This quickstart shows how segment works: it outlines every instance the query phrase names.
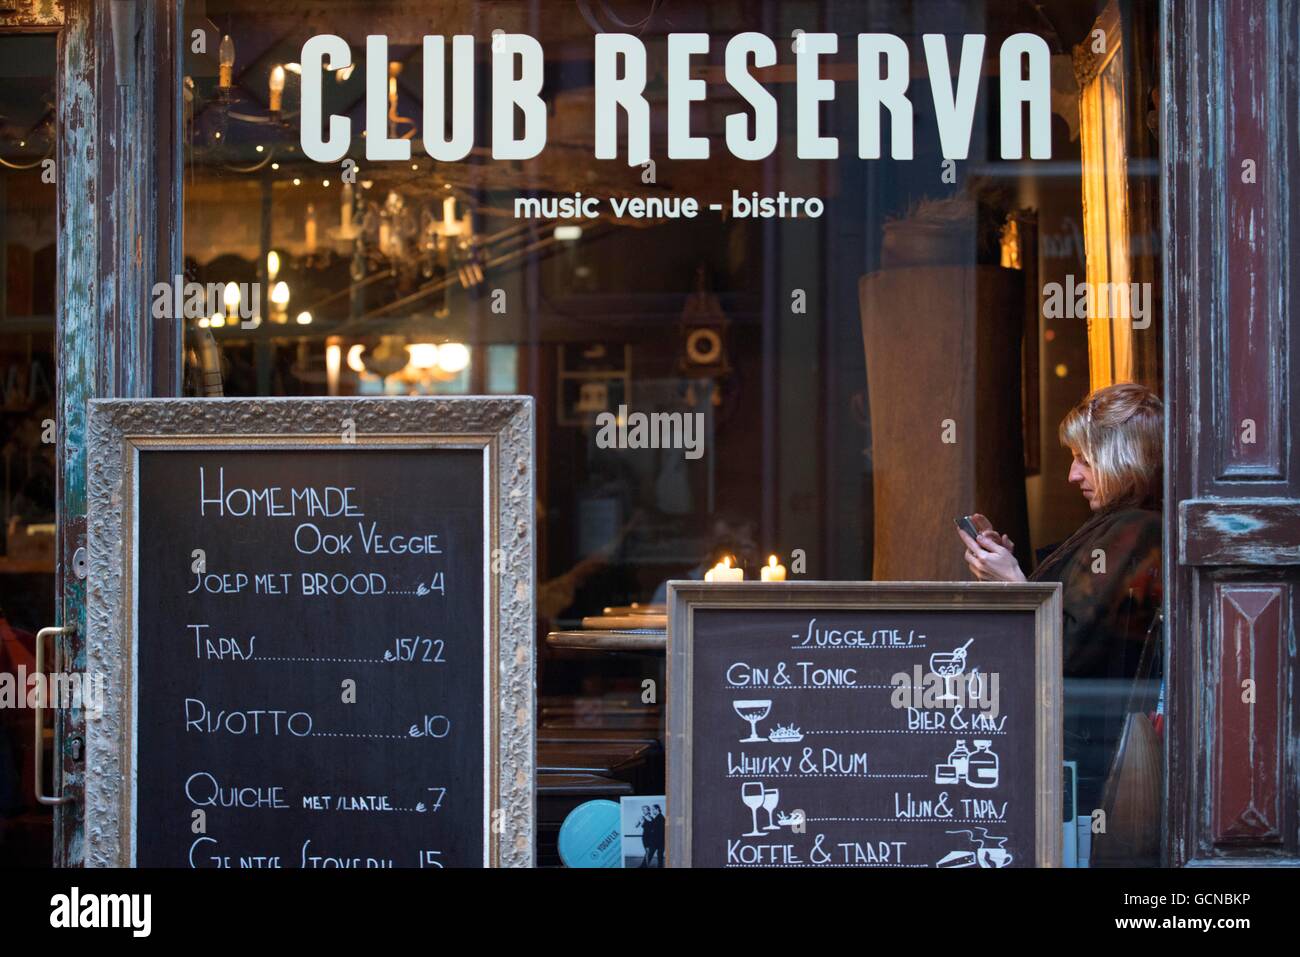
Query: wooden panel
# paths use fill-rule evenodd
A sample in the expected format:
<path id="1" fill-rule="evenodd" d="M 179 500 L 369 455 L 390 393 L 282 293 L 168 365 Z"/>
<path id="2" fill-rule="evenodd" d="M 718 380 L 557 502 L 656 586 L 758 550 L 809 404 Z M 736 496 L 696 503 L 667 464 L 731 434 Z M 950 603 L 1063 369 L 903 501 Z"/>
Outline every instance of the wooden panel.
<path id="1" fill-rule="evenodd" d="M 1300 864 L 1300 832 L 1297 828 L 1296 739 L 1300 716 L 1295 695 L 1293 622 L 1296 616 L 1300 533 L 1300 443 L 1291 438 L 1291 398 L 1300 388 L 1300 343 L 1292 317 L 1300 289 L 1288 245 L 1300 232 L 1300 153 L 1284 115 L 1300 97 L 1300 0 L 1206 0 L 1196 3 L 1162 0 L 1161 138 L 1165 236 L 1166 508 L 1178 508 L 1177 519 L 1166 526 L 1165 596 L 1167 616 L 1166 859 L 1175 866 L 1253 863 Z M 1256 679 L 1255 704 L 1242 702 L 1241 680 Z M 1244 418 L 1254 418 L 1254 443 L 1245 442 Z M 1253 182 L 1243 181 L 1243 161 L 1253 160 Z"/>
<path id="2" fill-rule="evenodd" d="M 56 592 L 61 624 L 75 625 L 79 632 L 66 642 L 66 659 L 71 670 L 85 670 L 85 580 L 74 573 L 77 550 L 86 544 L 86 407 L 90 398 L 118 395 L 147 396 L 155 382 L 162 395 L 179 389 L 179 326 L 151 325 L 149 295 L 154 278 L 170 279 L 176 270 L 179 238 L 175 225 L 178 155 L 173 155 L 178 75 L 172 72 L 176 2 L 141 4 L 128 85 L 117 87 L 109 4 L 82 0 L 63 0 L 67 24 L 59 33 L 58 122 L 59 141 L 58 182 L 59 199 L 57 344 L 59 355 L 59 469 L 57 490 L 59 533 Z M 78 709 L 59 711 L 56 738 L 63 793 L 79 798 L 84 776 L 84 714 Z M 82 807 L 77 803 L 56 809 L 54 858 L 57 864 L 79 866 L 83 859 Z M 155 377 L 154 356 L 164 368 Z M 166 150 L 165 162 L 155 151 Z"/>
<path id="3" fill-rule="evenodd" d="M 1218 676 L 1219 680 L 1213 742 L 1212 829 L 1214 843 L 1281 843 L 1282 775 L 1286 763 L 1283 719 L 1284 688 L 1288 669 L 1285 654 L 1289 585 L 1217 584 L 1215 590 L 1215 608 Z"/>
<path id="4" fill-rule="evenodd" d="M 96 225 L 99 207 L 98 131 L 95 90 L 98 61 L 91 0 L 68 0 L 69 26 L 60 33 L 58 107 L 59 147 L 58 204 L 59 208 L 57 345 L 59 364 L 58 398 L 59 402 L 57 500 L 59 532 L 56 592 L 61 624 L 77 626 L 78 632 L 66 641 L 68 669 L 85 671 L 85 581 L 73 573 L 75 552 L 86 545 L 86 401 L 100 392 L 99 356 L 101 347 L 99 250 Z M 63 794 L 77 795 L 83 786 L 84 749 L 70 744 L 84 736 L 84 716 L 80 708 L 58 711 L 56 742 Z M 80 865 L 84 853 L 80 805 L 56 808 L 54 858 L 57 865 Z"/>
<path id="5" fill-rule="evenodd" d="M 1285 207 L 1278 193 L 1286 194 L 1285 173 L 1275 166 L 1279 123 L 1288 110 L 1278 102 L 1279 71 L 1255 68 L 1256 62 L 1277 62 L 1277 5 L 1256 0 L 1226 0 L 1223 11 L 1224 70 L 1222 92 L 1226 121 L 1223 133 L 1223 260 L 1225 295 L 1215 359 L 1219 475 L 1241 478 L 1279 478 L 1283 476 L 1283 424 L 1289 398 L 1283 382 L 1281 325 L 1276 319 L 1282 314 L 1280 274 L 1286 242 Z"/>
<path id="6" fill-rule="evenodd" d="M 1300 564 L 1300 502 L 1293 500 L 1217 499 L 1213 500 L 1186 500 L 1179 503 L 1178 531 L 1179 559 L 1183 564 L 1201 566 L 1271 566 Z"/>

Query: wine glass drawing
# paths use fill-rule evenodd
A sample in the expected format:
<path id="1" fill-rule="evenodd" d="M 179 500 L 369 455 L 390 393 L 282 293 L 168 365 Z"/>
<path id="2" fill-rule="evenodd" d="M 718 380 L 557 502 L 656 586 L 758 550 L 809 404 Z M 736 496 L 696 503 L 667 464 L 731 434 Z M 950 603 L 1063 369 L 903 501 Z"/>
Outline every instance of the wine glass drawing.
<path id="1" fill-rule="evenodd" d="M 763 741 L 768 739 L 757 734 L 756 724 L 769 714 L 773 702 L 769 699 L 748 699 L 733 701 L 733 708 L 742 719 L 749 721 L 751 728 L 749 737 L 740 739 L 741 743 Z"/>
<path id="2" fill-rule="evenodd" d="M 779 788 L 764 788 L 762 806 L 767 812 L 769 820 L 769 824 L 763 829 L 768 830 L 778 830 L 780 826 L 773 821 L 773 813 L 779 802 Z"/>
<path id="3" fill-rule="evenodd" d="M 952 692 L 951 679 L 963 673 L 966 659 L 966 649 L 974 642 L 972 637 L 962 646 L 950 652 L 933 652 L 929 660 L 930 670 L 944 678 L 944 692 L 935 700 L 948 702 L 959 701 L 959 697 Z"/>
<path id="4" fill-rule="evenodd" d="M 741 794 L 743 803 L 750 808 L 752 819 L 752 830 L 742 836 L 755 837 L 765 836 L 764 832 L 757 823 L 757 810 L 764 805 L 766 792 L 762 782 L 748 782 L 743 784 Z"/>

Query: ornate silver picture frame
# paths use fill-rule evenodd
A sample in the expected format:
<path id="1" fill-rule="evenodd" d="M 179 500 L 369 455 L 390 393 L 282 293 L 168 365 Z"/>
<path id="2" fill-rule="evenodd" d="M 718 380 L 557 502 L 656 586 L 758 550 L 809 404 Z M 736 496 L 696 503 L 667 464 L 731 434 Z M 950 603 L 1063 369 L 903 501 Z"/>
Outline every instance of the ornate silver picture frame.
<path id="1" fill-rule="evenodd" d="M 90 407 L 87 611 L 87 669 L 105 677 L 103 713 L 87 720 L 84 806 L 87 866 L 133 866 L 134 860 L 137 630 L 135 540 L 139 454 L 143 450 L 335 450 L 362 454 L 371 449 L 471 449 L 483 453 L 484 569 L 484 866 L 529 866 L 533 865 L 535 770 L 535 662 L 534 405 L 528 396 L 485 397 L 190 399 L 95 400 Z"/>

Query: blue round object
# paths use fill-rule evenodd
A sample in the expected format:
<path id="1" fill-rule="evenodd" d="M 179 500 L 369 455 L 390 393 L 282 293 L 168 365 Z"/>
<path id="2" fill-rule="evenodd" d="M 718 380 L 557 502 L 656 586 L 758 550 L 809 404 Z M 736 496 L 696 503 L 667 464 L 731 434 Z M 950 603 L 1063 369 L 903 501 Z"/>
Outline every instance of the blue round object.
<path id="1" fill-rule="evenodd" d="M 563 863 L 569 867 L 617 867 L 621 866 L 620 811 L 618 803 L 607 800 L 592 800 L 579 805 L 566 817 L 559 832 L 558 849 Z"/>

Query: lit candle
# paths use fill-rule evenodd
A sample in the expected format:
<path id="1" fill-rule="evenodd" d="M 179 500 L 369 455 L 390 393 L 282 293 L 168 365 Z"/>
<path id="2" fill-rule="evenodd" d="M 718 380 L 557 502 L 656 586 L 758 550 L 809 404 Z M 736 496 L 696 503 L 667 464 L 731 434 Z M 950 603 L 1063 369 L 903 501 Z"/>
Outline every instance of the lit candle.
<path id="1" fill-rule="evenodd" d="M 455 197 L 444 197 L 443 208 L 443 213 L 442 234 L 445 236 L 454 236 L 459 235 L 460 231 L 459 224 L 455 217 Z"/>
<path id="2" fill-rule="evenodd" d="M 238 285 L 232 281 L 226 284 L 223 294 L 223 300 L 226 311 L 226 318 L 234 319 L 237 315 L 241 300 L 241 293 Z M 224 322 L 220 324 L 213 322 L 217 325 L 222 325 Z"/>
<path id="3" fill-rule="evenodd" d="M 282 280 L 271 287 L 270 300 L 272 304 L 272 318 L 274 322 L 281 324 L 287 323 L 287 306 L 291 298 L 288 284 Z"/>
<path id="4" fill-rule="evenodd" d="M 276 65 L 269 74 L 269 108 L 271 112 L 280 112 L 282 92 L 285 84 L 285 71 L 283 65 Z"/>
<path id="5" fill-rule="evenodd" d="M 769 559 L 768 565 L 761 568 L 761 581 L 786 581 L 786 571 L 785 566 L 778 564 L 777 555 L 771 555 Z"/>
<path id="6" fill-rule="evenodd" d="M 233 78 L 233 67 L 235 59 L 235 50 L 233 42 L 229 35 L 224 35 L 219 47 L 219 88 L 226 91 L 231 87 Z"/>
<path id="7" fill-rule="evenodd" d="M 309 203 L 306 209 L 304 227 L 304 238 L 306 251 L 309 253 L 315 253 L 317 245 L 317 219 L 314 204 Z"/>
<path id="8" fill-rule="evenodd" d="M 341 358 L 341 345 L 336 337 L 332 337 L 327 342 L 326 351 L 327 391 L 330 396 L 338 396 Z"/>
<path id="9" fill-rule="evenodd" d="M 705 582 L 736 582 L 743 581 L 743 569 L 731 565 L 731 557 L 727 556 L 723 561 L 706 573 Z"/>

